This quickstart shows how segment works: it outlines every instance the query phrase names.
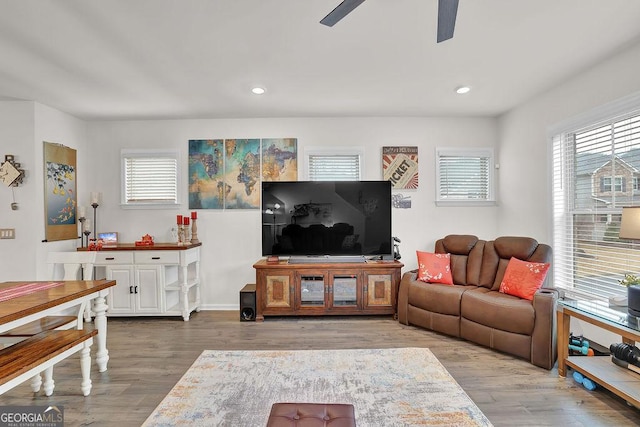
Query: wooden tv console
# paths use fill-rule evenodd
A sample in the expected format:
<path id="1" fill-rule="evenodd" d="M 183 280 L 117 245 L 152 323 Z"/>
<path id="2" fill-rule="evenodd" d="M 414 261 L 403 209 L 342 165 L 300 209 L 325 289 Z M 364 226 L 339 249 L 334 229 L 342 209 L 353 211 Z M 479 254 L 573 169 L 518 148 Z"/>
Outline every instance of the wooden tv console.
<path id="1" fill-rule="evenodd" d="M 381 315 L 396 314 L 398 290 L 403 264 L 397 261 L 369 261 L 365 263 L 306 263 L 289 264 L 288 261 L 268 262 L 263 259 L 254 264 L 256 272 L 256 321 L 263 321 L 265 316 L 340 315 Z"/>

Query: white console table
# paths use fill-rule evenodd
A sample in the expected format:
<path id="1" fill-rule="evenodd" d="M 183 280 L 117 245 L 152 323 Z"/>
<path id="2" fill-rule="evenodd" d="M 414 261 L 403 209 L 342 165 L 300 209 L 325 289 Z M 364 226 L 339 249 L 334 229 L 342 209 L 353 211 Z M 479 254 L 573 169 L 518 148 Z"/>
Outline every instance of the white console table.
<path id="1" fill-rule="evenodd" d="M 109 307 L 108 316 L 181 316 L 188 322 L 191 312 L 200 310 L 200 249 L 201 243 L 185 245 L 166 243 L 157 243 L 152 246 L 136 246 L 132 244 L 119 244 L 114 247 L 103 248 L 96 253 L 95 274 L 96 279 L 104 278 L 117 281 L 108 296 L 107 303 Z"/>

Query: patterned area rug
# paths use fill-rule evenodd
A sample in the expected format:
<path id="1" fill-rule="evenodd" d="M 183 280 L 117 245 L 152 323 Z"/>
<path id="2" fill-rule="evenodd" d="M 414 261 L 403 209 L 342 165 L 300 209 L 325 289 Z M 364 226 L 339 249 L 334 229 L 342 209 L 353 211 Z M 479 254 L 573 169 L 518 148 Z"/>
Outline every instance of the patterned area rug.
<path id="1" fill-rule="evenodd" d="M 490 422 L 429 350 L 424 348 L 401 348 L 397 349 L 351 350 L 253 351 L 204 351 L 142 426 L 217 426 L 252 427 L 265 426 L 272 404 L 278 402 L 351 403 L 355 406 L 356 422 L 359 427 L 404 426 L 491 426 Z"/>

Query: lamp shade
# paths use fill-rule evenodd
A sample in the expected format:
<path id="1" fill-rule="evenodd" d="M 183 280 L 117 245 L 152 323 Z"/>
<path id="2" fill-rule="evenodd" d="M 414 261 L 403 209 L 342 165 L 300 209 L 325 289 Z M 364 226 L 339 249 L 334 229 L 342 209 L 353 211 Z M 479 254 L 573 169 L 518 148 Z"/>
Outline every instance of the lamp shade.
<path id="1" fill-rule="evenodd" d="M 640 207 L 623 207 L 622 212 L 621 226 L 620 229 L 619 238 L 626 239 L 640 239 Z"/>

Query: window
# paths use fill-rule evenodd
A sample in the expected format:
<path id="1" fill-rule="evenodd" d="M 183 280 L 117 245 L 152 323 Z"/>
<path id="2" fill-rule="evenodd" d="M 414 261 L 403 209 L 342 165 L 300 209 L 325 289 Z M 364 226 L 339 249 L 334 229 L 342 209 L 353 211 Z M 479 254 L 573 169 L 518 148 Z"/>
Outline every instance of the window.
<path id="1" fill-rule="evenodd" d="M 618 239 L 622 206 L 640 206 L 640 196 L 636 190 L 640 173 L 640 111 L 605 121 L 592 121 L 593 125 L 576 127 L 556 134 L 552 139 L 553 151 L 554 271 L 554 284 L 579 295 L 604 299 L 617 295 L 625 295 L 625 288 L 618 283 L 625 273 L 640 274 L 640 242 Z"/>
<path id="2" fill-rule="evenodd" d="M 318 149 L 311 148 L 306 150 L 305 149 L 307 177 L 309 181 L 357 181 L 361 179 L 362 160 L 363 154 L 361 149 L 354 148 Z"/>
<path id="3" fill-rule="evenodd" d="M 601 192 L 611 192 L 612 190 L 612 177 L 601 177 Z M 616 192 L 620 192 L 624 191 L 623 188 L 623 182 L 624 177 L 615 177 L 615 190 Z"/>
<path id="4" fill-rule="evenodd" d="M 477 149 L 436 148 L 436 174 L 437 178 L 436 201 L 437 205 L 458 204 L 495 204 L 494 187 L 494 157 L 493 150 L 489 148 Z"/>
<path id="5" fill-rule="evenodd" d="M 179 155 L 177 151 L 124 150 L 121 152 L 122 178 L 121 202 L 124 207 L 164 207 L 178 204 L 178 194 L 177 190 L 178 180 L 178 165 Z"/>

